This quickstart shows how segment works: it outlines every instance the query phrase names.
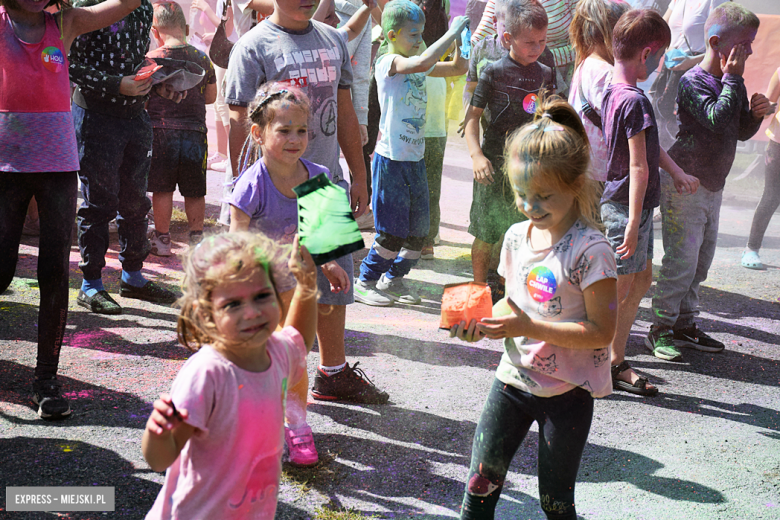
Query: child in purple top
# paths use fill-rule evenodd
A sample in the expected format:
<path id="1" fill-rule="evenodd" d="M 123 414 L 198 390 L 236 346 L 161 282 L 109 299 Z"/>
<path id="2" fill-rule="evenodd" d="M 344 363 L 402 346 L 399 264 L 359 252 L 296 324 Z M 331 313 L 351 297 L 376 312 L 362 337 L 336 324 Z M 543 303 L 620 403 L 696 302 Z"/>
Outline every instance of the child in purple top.
<path id="1" fill-rule="evenodd" d="M 615 61 L 613 72 L 613 83 L 605 92 L 602 108 L 604 140 L 608 149 L 608 165 L 607 180 L 602 200 L 601 215 L 607 237 L 615 252 L 618 276 L 618 324 L 612 344 L 612 372 L 613 388 L 641 395 L 655 395 L 658 391 L 643 377 L 638 377 L 625 360 L 625 346 L 641 300 L 652 283 L 653 238 L 652 233 L 652 213 L 659 200 L 659 166 L 670 172 L 679 191 L 695 192 L 699 180 L 684 173 L 659 146 L 657 127 L 651 104 L 636 82 L 645 80 L 657 66 L 671 38 L 669 27 L 659 14 L 650 10 L 632 10 L 621 16 L 613 31 L 613 50 Z"/>
<path id="2" fill-rule="evenodd" d="M 254 101 L 249 107 L 250 133 L 253 148 L 247 155 L 252 166 L 239 165 L 242 173 L 235 183 L 229 202 L 231 206 L 231 232 L 257 230 L 282 243 L 292 243 L 297 230 L 298 214 L 294 187 L 321 173 L 330 174 L 327 168 L 301 159 L 308 146 L 308 120 L 310 116 L 310 104 L 305 95 L 296 89 L 276 83 L 261 86 Z M 308 376 L 304 375 L 300 382 L 290 389 L 285 424 L 285 434 L 291 464 L 303 466 L 314 465 L 319 461 L 311 430 L 306 421 Z M 318 270 L 317 281 L 320 305 L 344 306 L 352 302 L 348 291 L 353 269 L 351 254 L 322 265 Z M 281 302 L 283 314 L 287 314 L 296 284 L 291 272 L 274 275 Z M 388 396 L 372 387 L 353 390 L 365 397 L 367 392 L 372 394 L 374 400 L 387 400 Z M 257 158 L 258 152 L 262 152 L 262 158 Z"/>
<path id="3" fill-rule="evenodd" d="M 699 285 L 705 280 L 715 252 L 723 187 L 735 156 L 737 140 L 748 140 L 756 133 L 769 107 L 769 102 L 763 94 L 754 94 L 749 102 L 742 75 L 747 57 L 752 53 L 751 44 L 756 36 L 760 20 L 751 12 L 733 1 L 715 8 L 705 23 L 706 47 L 704 60 L 682 77 L 677 97 L 680 126 L 677 139 L 668 153 L 682 167 L 700 180 L 700 189 L 694 194 L 685 196 L 677 194 L 666 174 L 661 177 L 661 203 L 663 223 L 664 256 L 652 305 L 653 325 L 645 343 L 659 358 L 682 362 L 682 356 L 676 347 L 689 347 L 706 352 L 721 352 L 725 345 L 699 330 L 694 320 L 697 313 Z"/>

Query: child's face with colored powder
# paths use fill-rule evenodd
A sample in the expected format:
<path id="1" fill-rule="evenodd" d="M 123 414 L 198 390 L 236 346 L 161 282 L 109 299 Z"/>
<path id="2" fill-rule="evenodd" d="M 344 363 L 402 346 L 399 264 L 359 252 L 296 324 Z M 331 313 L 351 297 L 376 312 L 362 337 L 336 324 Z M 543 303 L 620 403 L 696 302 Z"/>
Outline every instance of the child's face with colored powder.
<path id="1" fill-rule="evenodd" d="M 422 36 L 424 28 L 424 23 L 405 22 L 397 31 L 389 31 L 388 36 L 395 52 L 405 57 L 417 56 L 423 42 Z"/>
<path id="2" fill-rule="evenodd" d="M 721 58 L 728 58 L 733 48 L 739 45 L 745 49 L 747 57 L 752 55 L 752 46 L 757 34 L 757 30 L 750 28 L 743 28 L 738 30 L 727 31 L 723 37 L 719 37 L 717 41 L 717 51 Z M 716 35 L 720 32 L 723 33 L 717 25 L 710 29 L 710 35 Z"/>
<path id="3" fill-rule="evenodd" d="M 252 134 L 259 142 L 262 148 L 264 160 L 268 166 L 269 161 L 289 165 L 295 164 L 306 151 L 308 143 L 308 112 L 302 108 L 282 99 L 281 101 L 273 101 L 274 118 L 264 129 L 260 129 L 258 125 L 252 125 Z"/>
<path id="4" fill-rule="evenodd" d="M 577 218 L 574 193 L 568 190 L 561 190 L 553 187 L 543 181 L 542 182 L 532 180 L 525 182 L 518 182 L 514 186 L 517 207 L 533 224 L 538 229 L 548 231 L 552 234 L 563 233 L 568 230 Z M 518 165 L 521 169 L 524 165 Z"/>
<path id="5" fill-rule="evenodd" d="M 43 11 L 46 7 L 48 0 L 6 0 L 5 3 L 7 9 L 12 10 L 21 10 L 33 13 L 37 13 Z"/>
<path id="6" fill-rule="evenodd" d="M 507 32 L 503 32 L 503 38 L 510 50 L 510 57 L 522 65 L 527 66 L 535 62 L 541 55 L 545 48 L 547 40 L 547 27 L 540 29 L 529 28 L 520 30 L 517 35 L 513 35 Z"/>
<path id="7" fill-rule="evenodd" d="M 310 20 L 319 6 L 320 0 L 274 0 L 274 12 L 270 19 L 282 27 L 297 29 L 307 27 Z"/>
<path id="8" fill-rule="evenodd" d="M 258 265 L 248 280 L 223 283 L 215 288 L 212 293 L 213 321 L 218 332 L 217 347 L 225 348 L 240 355 L 253 347 L 263 346 L 279 324 L 281 314 L 275 291 L 265 270 Z"/>
<path id="9" fill-rule="evenodd" d="M 658 67 L 667 49 L 662 47 L 654 52 L 648 48 L 642 52 L 647 53 L 644 64 L 644 74 L 640 74 L 640 77 L 637 78 L 638 81 L 646 81 L 650 76 Z"/>

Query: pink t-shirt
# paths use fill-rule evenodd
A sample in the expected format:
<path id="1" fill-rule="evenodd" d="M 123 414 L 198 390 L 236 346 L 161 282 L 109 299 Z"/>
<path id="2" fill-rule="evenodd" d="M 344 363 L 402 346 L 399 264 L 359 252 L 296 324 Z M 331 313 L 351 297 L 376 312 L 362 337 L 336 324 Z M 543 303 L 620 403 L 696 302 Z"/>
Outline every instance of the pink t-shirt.
<path id="1" fill-rule="evenodd" d="M 589 139 L 591 150 L 591 156 L 590 177 L 595 180 L 603 182 L 607 180 L 608 148 L 605 142 L 601 128 L 594 125 L 584 113 L 580 96 L 580 89 L 586 101 L 597 113 L 601 114 L 602 103 L 604 92 L 611 81 L 613 68 L 609 63 L 589 55 L 573 73 L 569 97 L 569 102 L 580 116 Z"/>
<path id="2" fill-rule="evenodd" d="M 579 322 L 587 318 L 583 291 L 592 284 L 606 278 L 617 278 L 614 254 L 603 234 L 578 220 L 556 244 L 546 249 L 536 250 L 531 247 L 529 237 L 531 221 L 512 225 L 505 235 L 498 272 L 506 279 L 506 294 L 533 319 L 551 322 Z M 597 349 L 574 349 L 561 347 L 541 340 L 525 337 L 504 339 L 505 350 L 495 376 L 502 382 L 539 397 L 551 397 L 565 393 L 579 386 L 597 398 L 611 394 L 610 351 L 608 343 Z"/>
<path id="3" fill-rule="evenodd" d="M 267 348 L 271 361 L 270 369 L 259 373 L 242 370 L 208 345 L 204 346 L 186 362 L 174 381 L 171 392 L 172 399 L 177 408 L 189 410 L 188 423 L 197 428 L 196 432 L 185 445 L 179 456 L 167 470 L 163 487 L 146 519 L 249 519 L 272 520 L 275 514 L 280 476 L 283 445 L 283 426 L 287 389 L 294 385 L 306 371 L 306 348 L 301 334 L 293 327 L 287 327 L 269 337 Z"/>

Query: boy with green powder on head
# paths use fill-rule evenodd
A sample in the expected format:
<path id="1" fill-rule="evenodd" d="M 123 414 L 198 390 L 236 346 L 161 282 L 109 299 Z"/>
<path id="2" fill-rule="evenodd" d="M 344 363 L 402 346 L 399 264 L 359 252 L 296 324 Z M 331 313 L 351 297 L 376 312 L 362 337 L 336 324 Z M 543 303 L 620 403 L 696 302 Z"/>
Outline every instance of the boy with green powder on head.
<path id="1" fill-rule="evenodd" d="M 738 140 L 745 141 L 755 135 L 771 105 L 763 94 L 754 93 L 749 100 L 742 75 L 759 27 L 759 17 L 735 2 L 727 2 L 714 9 L 704 25 L 706 49 L 704 59 L 681 78 L 677 99 L 680 125 L 676 140 L 669 150 L 669 156 L 684 170 L 698 179 L 701 187 L 693 194 L 679 194 L 668 174 L 661 172 L 660 197 L 664 254 L 653 301 L 653 326 L 645 341 L 647 347 L 659 358 L 674 361 L 683 361 L 679 346 L 710 353 L 721 352 L 725 347 L 724 343 L 700 330 L 694 320 L 698 313 L 699 287 L 706 278 L 715 253 L 718 234 L 719 215 L 726 178 L 734 161 Z"/>
<path id="2" fill-rule="evenodd" d="M 403 278 L 418 261 L 429 229 L 429 194 L 424 158 L 427 96 L 425 76 L 442 77 L 456 75 L 462 62 L 458 49 L 453 62 L 437 62 L 452 42 L 458 39 L 468 23 L 468 17 L 457 17 L 445 35 L 426 49 L 422 38 L 425 27 L 425 15 L 421 8 L 408 0 L 394 0 L 386 5 L 381 19 L 387 52 L 377 59 L 375 71 L 381 113 L 380 126 L 382 137 L 376 147 L 372 165 L 372 204 L 377 232 L 374 243 L 360 267 L 360 275 L 355 281 L 355 299 L 368 305 L 387 306 L 395 302 L 420 304 L 420 297 L 403 283 Z"/>

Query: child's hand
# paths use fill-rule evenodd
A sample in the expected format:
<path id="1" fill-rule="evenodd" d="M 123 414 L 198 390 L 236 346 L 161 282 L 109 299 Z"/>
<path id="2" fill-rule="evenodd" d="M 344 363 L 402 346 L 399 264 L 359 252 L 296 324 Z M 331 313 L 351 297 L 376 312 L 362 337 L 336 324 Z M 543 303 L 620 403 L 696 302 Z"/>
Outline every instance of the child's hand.
<path id="1" fill-rule="evenodd" d="M 377 5 L 377 4 L 376 0 L 363 0 L 364 5 L 370 10 L 373 10 Z"/>
<path id="2" fill-rule="evenodd" d="M 298 284 L 302 286 L 316 289 L 316 281 L 317 273 L 316 266 L 311 255 L 305 246 L 299 245 L 299 237 L 296 235 L 293 243 L 291 255 L 288 263 L 288 267 L 295 277 Z"/>
<path id="3" fill-rule="evenodd" d="M 462 341 L 471 342 L 475 342 L 481 340 L 484 336 L 477 328 L 477 321 L 473 318 L 467 327 L 466 321 L 462 321 L 458 324 L 451 327 L 449 333 L 450 337 L 456 337 Z"/>
<path id="4" fill-rule="evenodd" d="M 633 224 L 629 222 L 625 232 L 624 240 L 622 244 L 616 248 L 616 252 L 621 255 L 621 259 L 629 259 L 634 253 L 636 251 L 638 239 L 638 224 Z"/>
<path id="5" fill-rule="evenodd" d="M 457 36 L 459 42 L 460 41 L 460 37 L 464 29 L 468 26 L 470 21 L 467 16 L 457 16 L 452 22 L 450 27 L 452 31 L 453 29 Z"/>
<path id="6" fill-rule="evenodd" d="M 457 132 L 462 139 L 465 135 L 466 119 L 464 118 L 459 124 L 457 131 Z"/>
<path id="7" fill-rule="evenodd" d="M 330 283 L 332 292 L 335 293 L 344 292 L 348 291 L 350 284 L 349 278 L 345 271 L 334 261 L 331 261 L 321 266 L 323 273 Z"/>
<path id="8" fill-rule="evenodd" d="M 698 178 L 694 176 L 688 175 L 683 172 L 672 176 L 675 187 L 679 194 L 695 194 L 700 183 Z"/>
<path id="9" fill-rule="evenodd" d="M 187 97 L 187 91 L 180 92 L 174 91 L 172 87 L 164 82 L 159 84 L 155 85 L 155 92 L 160 96 L 164 98 L 172 101 L 177 104 Z"/>
<path id="10" fill-rule="evenodd" d="M 149 418 L 146 425 L 146 430 L 152 435 L 160 436 L 170 432 L 175 428 L 182 424 L 188 417 L 188 413 L 186 409 L 176 409 L 171 399 L 169 394 L 164 393 L 160 395 L 160 399 L 156 400 L 153 405 L 154 409 Z"/>
<path id="11" fill-rule="evenodd" d="M 124 76 L 120 83 L 119 93 L 128 97 L 133 97 L 144 96 L 148 94 L 152 87 L 152 78 L 151 76 L 144 80 L 136 81 L 134 75 L 129 76 Z"/>
<path id="12" fill-rule="evenodd" d="M 192 4 L 191 5 L 192 7 L 201 11 L 206 11 L 209 7 L 205 0 L 193 0 Z"/>
<path id="13" fill-rule="evenodd" d="M 359 125 L 359 130 L 361 139 L 361 143 L 363 147 L 364 146 L 368 143 L 368 132 L 367 125 Z"/>
<path id="14" fill-rule="evenodd" d="M 527 331 L 532 322 L 529 316 L 519 308 L 511 298 L 507 298 L 506 301 L 513 313 L 505 316 L 490 318 L 485 318 L 477 325 L 477 329 L 483 334 L 490 339 L 497 339 L 517 337 L 527 335 Z"/>
<path id="15" fill-rule="evenodd" d="M 494 170 L 491 163 L 483 154 L 473 159 L 473 172 L 475 181 L 484 185 L 491 185 L 494 181 L 493 176 Z"/>
<path id="16" fill-rule="evenodd" d="M 763 118 L 768 114 L 771 106 L 771 104 L 767 97 L 763 94 L 759 93 L 754 93 L 751 98 L 750 104 L 752 113 L 754 117 L 758 119 Z"/>
<path id="17" fill-rule="evenodd" d="M 732 74 L 742 76 L 744 72 L 746 60 L 748 56 L 744 45 L 740 44 L 736 44 L 732 49 L 730 54 L 727 59 L 725 56 L 721 55 L 721 67 L 724 74 Z"/>

